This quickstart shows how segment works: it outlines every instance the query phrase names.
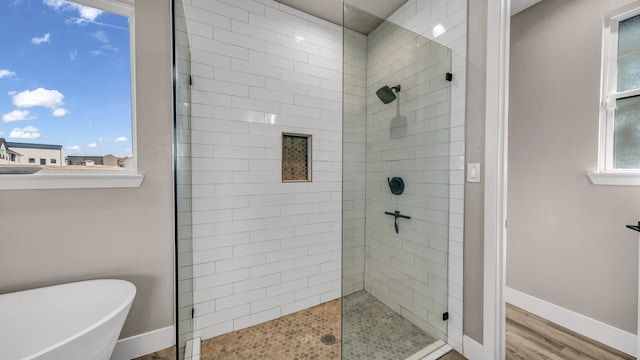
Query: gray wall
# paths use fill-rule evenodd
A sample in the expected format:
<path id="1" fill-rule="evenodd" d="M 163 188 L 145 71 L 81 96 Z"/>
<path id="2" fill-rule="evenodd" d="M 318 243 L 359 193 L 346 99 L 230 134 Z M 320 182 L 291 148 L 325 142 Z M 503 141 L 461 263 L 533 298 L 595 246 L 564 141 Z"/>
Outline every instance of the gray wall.
<path id="1" fill-rule="evenodd" d="M 636 333 L 638 254 L 638 235 L 624 227 L 639 220 L 640 188 L 620 186 L 594 186 L 585 174 L 596 170 L 597 163 L 602 25 L 603 14 L 633 1 L 627 0 L 584 0 L 580 1 L 546 0 L 512 18 L 509 142 L 507 286 L 522 292 L 632 333 Z"/>
<path id="2" fill-rule="evenodd" d="M 487 0 L 468 1 L 468 52 L 467 63 L 466 132 L 465 157 L 467 163 L 480 163 L 483 171 L 484 165 L 485 87 L 486 83 L 486 52 Z M 482 170 L 481 183 L 465 183 L 464 258 L 464 334 L 481 343 L 483 339 L 483 273 L 484 191 L 484 174 Z"/>
<path id="3" fill-rule="evenodd" d="M 131 281 L 136 285 L 138 292 L 121 337 L 126 337 L 173 325 L 173 196 L 171 163 L 172 129 L 171 28 L 169 0 L 136 0 L 136 37 L 137 122 L 139 169 L 146 177 L 140 188 L 122 189 L 0 191 L 0 225 L 2 232 L 0 239 L 0 293 L 54 284 L 94 278 L 119 278 Z M 96 231 L 96 223 L 112 225 Z"/>

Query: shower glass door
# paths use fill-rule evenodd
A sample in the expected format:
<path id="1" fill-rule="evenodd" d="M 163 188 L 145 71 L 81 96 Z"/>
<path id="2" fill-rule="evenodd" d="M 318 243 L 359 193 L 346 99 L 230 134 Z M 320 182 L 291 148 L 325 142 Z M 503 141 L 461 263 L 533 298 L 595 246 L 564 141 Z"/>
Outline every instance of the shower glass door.
<path id="1" fill-rule="evenodd" d="M 191 115 L 190 104 L 191 100 L 190 85 L 190 52 L 183 0 L 174 0 L 173 5 L 174 49 L 174 164 L 176 249 L 176 307 L 177 359 L 185 359 L 185 346 L 188 340 L 193 339 L 193 321 L 192 317 L 193 301 L 192 202 L 191 149 Z"/>
<path id="2" fill-rule="evenodd" d="M 384 21 L 346 4 L 344 8 L 343 117 L 343 236 L 342 359 L 405 359 L 417 353 L 422 357 L 445 342 L 447 338 L 449 203 L 450 93 L 451 52 L 448 48 L 388 21 Z M 356 22 L 379 22 L 372 31 L 363 34 Z"/>

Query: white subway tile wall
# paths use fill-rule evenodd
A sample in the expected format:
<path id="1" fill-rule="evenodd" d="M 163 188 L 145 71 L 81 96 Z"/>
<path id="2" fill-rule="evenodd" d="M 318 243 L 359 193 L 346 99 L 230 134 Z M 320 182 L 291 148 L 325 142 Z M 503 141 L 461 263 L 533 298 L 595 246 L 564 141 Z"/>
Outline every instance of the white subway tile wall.
<path id="1" fill-rule="evenodd" d="M 407 49 L 399 49 L 399 39 L 381 29 L 374 31 L 366 40 L 358 38 L 358 34 L 345 33 L 344 126 L 344 230 L 343 295 L 363 288 L 362 278 L 366 279 L 366 288 L 409 319 L 431 333 L 446 333 L 448 343 L 462 352 L 462 282 L 464 178 L 464 140 L 466 57 L 466 1 L 410 0 L 388 20 L 393 23 L 408 29 L 451 49 L 450 71 L 455 75 L 449 85 L 444 80 L 443 67 L 433 66 L 439 62 L 437 57 L 424 70 L 412 62 Z M 396 86 L 390 78 L 403 86 L 400 96 L 401 115 L 406 118 L 396 120 L 396 125 L 406 122 L 407 126 L 394 126 L 389 121 L 396 113 L 396 102 L 392 103 L 391 110 L 380 117 L 379 110 L 385 108 L 373 93 L 383 85 Z M 421 213 L 408 228 L 402 226 L 400 243 L 393 243 L 396 236 L 391 218 L 384 219 L 383 211 L 393 211 L 389 205 L 401 206 L 409 212 Z M 412 196 L 395 198 L 389 192 L 385 179 L 391 173 L 408 177 L 415 181 L 406 192 Z M 365 175 L 365 142 L 369 151 L 366 157 L 367 246 L 365 251 L 365 191 L 363 187 Z M 411 97 L 415 91 L 431 93 L 428 99 Z M 440 319 L 443 308 L 449 311 L 449 320 L 445 323 Z M 438 24 L 446 31 L 437 37 L 433 30 Z M 367 129 L 364 125 L 364 110 L 367 109 Z M 376 33 L 383 46 L 376 47 Z M 420 294 L 430 294 L 428 300 Z M 368 73 L 358 72 L 366 67 Z M 422 281 L 410 278 L 417 275 Z M 365 100 L 365 86 L 369 95 Z M 426 254 L 420 257 L 409 254 Z M 414 49 L 420 46 L 414 41 Z M 393 28 L 387 24 L 386 31 Z M 390 281 L 395 277 L 400 281 Z"/>
<path id="2" fill-rule="evenodd" d="M 344 33 L 344 69 L 343 90 L 344 94 L 343 141 L 344 152 L 343 159 L 343 227 L 342 231 L 343 241 L 343 282 L 342 286 L 343 296 L 364 289 L 365 255 L 365 199 L 366 133 L 366 105 L 365 88 L 367 81 L 366 58 L 367 36 L 345 28 Z"/>
<path id="3" fill-rule="evenodd" d="M 192 55 L 193 177 L 193 259 L 195 323 L 195 336 L 209 338 L 276 318 L 340 297 L 342 142 L 342 28 L 270 1 L 242 1 L 186 0 L 185 4 Z M 312 183 L 282 183 L 281 148 L 283 132 L 312 134 Z"/>
<path id="4" fill-rule="evenodd" d="M 367 36 L 366 139 L 366 227 L 365 244 L 366 270 L 364 274 L 364 289 L 436 339 L 447 339 L 447 323 L 442 317 L 448 306 L 447 260 L 449 212 L 449 154 L 450 132 L 448 128 L 450 107 L 450 84 L 444 76 L 451 71 L 450 49 L 387 21 Z M 384 104 L 376 95 L 376 91 L 383 86 L 393 87 L 402 86 L 394 102 Z M 396 176 L 404 178 L 405 187 L 402 195 L 391 194 L 387 179 Z M 397 219 L 384 213 L 397 211 L 412 219 Z M 429 145 L 442 148 L 440 152 L 423 149 Z M 398 232 L 394 226 L 397 220 Z"/>
<path id="5" fill-rule="evenodd" d="M 365 160 L 369 164 L 365 171 L 398 173 L 411 170 L 431 186 L 418 186 L 406 190 L 428 199 L 424 215 L 411 221 L 415 229 L 402 227 L 409 237 L 429 230 L 427 242 L 402 242 L 417 251 L 423 246 L 435 252 L 419 266 L 435 268 L 432 283 L 449 288 L 438 301 L 449 305 L 448 342 L 459 351 L 462 345 L 462 225 L 464 193 L 464 139 L 466 59 L 466 0 L 410 0 L 388 20 L 433 40 L 436 24 L 447 30 L 435 40 L 452 49 L 451 62 L 454 76 L 450 93 L 426 80 L 434 77 L 428 70 L 403 80 L 411 82 L 407 87 L 430 86 L 435 95 L 433 104 L 409 100 L 400 104 L 414 132 L 426 132 L 427 144 L 418 143 L 418 137 L 403 140 L 409 149 L 383 148 L 366 158 L 364 148 L 366 140 L 363 111 L 369 105 L 374 113 L 383 106 L 365 97 L 365 86 L 377 83 L 399 66 L 417 73 L 399 54 L 388 54 L 387 60 L 398 60 L 395 65 L 367 73 L 360 63 L 367 58 L 365 36 L 345 30 L 345 56 L 342 64 L 343 36 L 341 28 L 271 0 L 185 0 L 191 50 L 193 119 L 192 146 L 193 162 L 194 258 L 199 266 L 194 283 L 196 336 L 207 338 L 275 318 L 364 288 Z M 280 183 L 280 138 L 282 131 L 313 134 L 313 183 Z M 388 264 L 403 269 L 408 258 L 386 246 Z M 413 159 L 421 155 L 430 159 L 423 168 L 415 169 Z M 370 190 L 382 193 L 387 185 L 386 177 Z M 423 302 L 409 312 L 423 314 L 430 306 Z M 405 287 L 386 284 L 398 295 L 407 291 Z M 390 218 L 375 219 L 388 232 Z M 371 128 L 370 136 L 382 136 L 384 130 Z M 341 260 L 341 236 L 344 240 L 344 260 Z M 380 212 L 394 209 L 372 207 L 371 211 Z M 446 286 L 437 278 L 445 279 L 444 270 L 449 274 Z M 429 118 L 427 125 L 415 121 L 419 118 Z M 407 208 L 426 205 L 417 200 Z M 341 290 L 340 263 L 345 281 Z M 439 106 L 448 95 L 448 105 Z M 342 228 L 339 214 L 344 210 Z"/>
<path id="6" fill-rule="evenodd" d="M 419 152 L 431 152 L 439 154 L 448 154 L 449 166 L 442 174 L 449 177 L 449 216 L 459 218 L 464 217 L 463 208 L 460 204 L 464 202 L 464 151 L 466 78 L 467 0 L 409 0 L 405 5 L 390 17 L 389 21 L 435 41 L 451 49 L 451 67 L 453 76 L 450 95 L 449 143 L 443 144 L 431 144 L 415 150 Z M 448 222 L 448 245 L 449 249 L 447 257 L 448 271 L 448 305 L 449 319 L 447 323 L 447 343 L 462 353 L 463 328 L 463 307 L 462 303 L 463 275 L 463 225 L 451 218 Z M 438 24 L 445 32 L 438 36 L 439 31 L 435 31 Z M 439 122 L 431 121 L 432 126 Z M 429 177 L 438 176 L 432 173 Z"/>

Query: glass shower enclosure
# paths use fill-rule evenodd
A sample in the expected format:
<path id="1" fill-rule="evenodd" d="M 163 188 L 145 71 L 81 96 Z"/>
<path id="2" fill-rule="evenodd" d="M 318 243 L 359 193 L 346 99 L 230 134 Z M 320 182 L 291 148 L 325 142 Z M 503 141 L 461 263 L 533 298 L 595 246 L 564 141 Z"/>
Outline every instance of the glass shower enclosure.
<path id="1" fill-rule="evenodd" d="M 191 110 L 191 91 L 190 86 L 191 60 L 188 35 L 183 0 L 173 0 L 174 53 L 174 158 L 175 210 L 176 270 L 176 325 L 177 359 L 190 360 L 189 355 L 185 356 L 186 343 L 193 338 L 193 270 L 192 215 L 191 131 L 192 127 Z"/>
<path id="2" fill-rule="evenodd" d="M 345 3 L 343 32 L 342 193 L 342 262 L 341 331 L 338 335 L 342 360 L 366 359 L 373 360 L 420 359 L 447 342 L 450 179 L 451 111 L 451 72 L 452 54 L 450 49 L 400 26 L 391 19 L 384 20 Z M 190 48 L 183 0 L 174 0 L 175 145 L 174 149 L 176 217 L 176 318 L 178 359 L 190 359 L 187 342 L 194 337 L 193 307 L 203 300 L 194 294 L 193 183 L 192 161 L 191 70 Z M 363 22 L 374 25 L 364 32 L 360 26 Z"/>
<path id="3" fill-rule="evenodd" d="M 391 22 L 385 21 L 345 3 L 344 9 L 343 88 L 343 172 L 342 359 L 392 359 L 421 358 L 445 343 L 447 339 L 449 176 L 451 53 L 450 49 Z M 357 25 L 363 21 L 379 24 L 371 32 L 363 33 Z"/>

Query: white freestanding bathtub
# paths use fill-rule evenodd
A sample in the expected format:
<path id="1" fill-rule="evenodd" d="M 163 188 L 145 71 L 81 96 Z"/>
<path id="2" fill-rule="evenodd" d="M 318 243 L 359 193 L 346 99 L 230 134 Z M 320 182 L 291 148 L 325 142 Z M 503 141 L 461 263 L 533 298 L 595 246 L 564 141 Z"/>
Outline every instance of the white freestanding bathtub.
<path id="1" fill-rule="evenodd" d="M 0 359 L 5 360 L 109 360 L 136 293 L 135 285 L 123 280 L 104 279 L 84 281 L 21 291 L 0 295 Z"/>

